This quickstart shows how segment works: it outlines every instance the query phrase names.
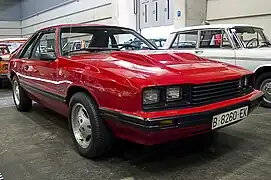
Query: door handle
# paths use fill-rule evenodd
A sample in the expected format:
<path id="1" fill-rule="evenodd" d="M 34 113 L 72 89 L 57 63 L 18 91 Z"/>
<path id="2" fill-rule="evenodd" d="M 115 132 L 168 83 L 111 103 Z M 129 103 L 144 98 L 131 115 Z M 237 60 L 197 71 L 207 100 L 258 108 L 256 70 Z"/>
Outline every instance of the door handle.
<path id="1" fill-rule="evenodd" d="M 203 51 L 199 50 L 198 50 L 194 52 L 198 55 L 203 54 Z"/>

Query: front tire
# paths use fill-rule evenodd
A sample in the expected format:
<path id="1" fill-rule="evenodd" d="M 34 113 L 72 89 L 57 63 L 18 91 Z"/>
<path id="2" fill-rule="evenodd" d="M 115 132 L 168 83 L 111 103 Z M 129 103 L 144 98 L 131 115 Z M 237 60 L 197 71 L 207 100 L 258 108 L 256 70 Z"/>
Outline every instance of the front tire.
<path id="1" fill-rule="evenodd" d="M 267 108 L 271 108 L 271 73 L 264 73 L 262 74 L 257 78 L 256 83 L 256 89 L 263 91 L 265 93 L 262 104 L 261 104 L 262 106 Z"/>
<path id="2" fill-rule="evenodd" d="M 18 111 L 25 112 L 27 112 L 31 110 L 32 106 L 32 100 L 30 99 L 25 91 L 20 85 L 18 78 L 15 76 L 12 80 L 12 91 L 14 103 Z"/>
<path id="3" fill-rule="evenodd" d="M 113 142 L 113 137 L 110 132 L 104 121 L 101 117 L 99 110 L 96 104 L 87 94 L 82 92 L 77 92 L 79 93 L 74 94 L 71 99 L 69 105 L 69 128 L 72 135 L 72 139 L 77 149 L 82 156 L 89 158 L 97 158 L 104 155 L 111 150 Z"/>

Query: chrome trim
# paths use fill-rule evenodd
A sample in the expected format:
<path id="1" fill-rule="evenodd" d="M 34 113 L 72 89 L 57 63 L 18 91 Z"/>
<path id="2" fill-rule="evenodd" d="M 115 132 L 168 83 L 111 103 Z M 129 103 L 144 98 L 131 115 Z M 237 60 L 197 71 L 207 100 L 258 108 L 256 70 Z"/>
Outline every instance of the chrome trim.
<path id="1" fill-rule="evenodd" d="M 228 28 L 225 28 L 224 30 L 231 44 L 232 48 L 232 49 L 236 50 L 234 49 L 238 49 L 236 45 L 236 44 L 232 38 L 233 38 L 231 35 L 231 34 Z"/>
<path id="2" fill-rule="evenodd" d="M 229 28 L 229 33 L 232 34 L 233 35 L 233 39 L 234 37 L 238 43 L 240 47 L 241 48 L 236 48 L 239 49 L 246 49 L 246 48 L 242 42 L 236 34 L 237 33 L 231 33 L 230 30 L 232 28 L 233 28 L 235 27 L 231 27 L 231 28 Z"/>
<path id="3" fill-rule="evenodd" d="M 112 115 L 112 113 L 116 114 L 120 114 L 120 115 L 136 119 L 140 120 L 145 121 L 145 118 L 143 118 L 139 116 L 132 115 L 128 114 L 113 110 L 110 109 L 105 107 L 99 107 L 100 110 L 111 113 Z"/>
<path id="4" fill-rule="evenodd" d="M 265 93 L 261 92 L 260 93 L 256 95 L 251 98 L 250 97 L 250 101 L 253 101 L 259 98 L 264 96 L 264 94 Z"/>
<path id="5" fill-rule="evenodd" d="M 243 61 L 247 60 L 248 61 L 257 61 L 255 60 L 260 61 L 267 61 L 271 62 L 271 58 L 258 58 L 242 57 L 238 58 L 237 56 L 236 61 L 240 60 Z M 228 57 L 220 56 L 222 57 L 218 56 L 202 56 L 209 59 L 228 59 L 235 60 L 235 58 L 229 57 Z"/>

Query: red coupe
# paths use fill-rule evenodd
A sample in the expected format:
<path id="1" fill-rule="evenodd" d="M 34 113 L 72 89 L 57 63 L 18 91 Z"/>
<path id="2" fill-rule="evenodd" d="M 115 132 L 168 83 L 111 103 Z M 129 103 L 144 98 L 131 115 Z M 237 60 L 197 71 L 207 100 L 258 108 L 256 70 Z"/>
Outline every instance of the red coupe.
<path id="1" fill-rule="evenodd" d="M 220 128 L 231 125 L 244 119 L 258 106 L 262 99 L 263 93 L 253 88 L 254 78 L 251 72 L 239 67 L 198 57 L 194 55 L 166 50 L 159 50 L 151 43 L 134 30 L 115 26 L 70 24 L 50 27 L 42 29 L 33 34 L 28 40 L 12 57 L 9 64 L 9 72 L 8 76 L 13 86 L 14 103 L 19 111 L 29 111 L 32 106 L 32 100 L 63 115 L 68 117 L 69 125 L 73 140 L 80 154 L 90 158 L 98 157 L 109 151 L 115 137 L 146 145 L 152 145 L 200 134 L 210 134 Z M 78 40 L 88 42 L 88 46 L 76 49 L 69 48 L 68 44 Z"/>

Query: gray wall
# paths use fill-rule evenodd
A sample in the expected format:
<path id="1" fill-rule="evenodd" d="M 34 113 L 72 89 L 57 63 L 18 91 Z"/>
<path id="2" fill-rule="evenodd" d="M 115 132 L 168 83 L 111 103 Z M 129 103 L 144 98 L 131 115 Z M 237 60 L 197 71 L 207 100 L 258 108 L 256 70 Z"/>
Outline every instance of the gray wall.
<path id="1" fill-rule="evenodd" d="M 72 2 L 77 1 L 75 0 L 0 0 L 0 21 L 18 21 L 32 16 L 58 6 L 59 6 Z"/>
<path id="2" fill-rule="evenodd" d="M 216 23 L 241 24 L 248 24 L 260 26 L 264 28 L 268 36 L 271 37 L 271 28 L 270 24 L 271 20 L 271 0 L 208 0 L 207 9 L 207 20 L 214 24 Z"/>
<path id="3" fill-rule="evenodd" d="M 0 21 L 19 21 L 21 17 L 21 13 L 20 0 L 0 0 Z"/>
<path id="4" fill-rule="evenodd" d="M 206 19 L 207 4 L 207 0 L 186 0 L 186 26 L 188 26 L 201 25 L 203 21 L 207 20 Z"/>
<path id="5" fill-rule="evenodd" d="M 0 21 L 0 39 L 3 38 L 17 37 L 21 37 L 21 32 L 20 21 Z"/>
<path id="6" fill-rule="evenodd" d="M 59 6 L 72 2 L 76 1 L 74 0 L 21 0 L 21 18 L 24 19 L 45 11 L 55 7 Z"/>

